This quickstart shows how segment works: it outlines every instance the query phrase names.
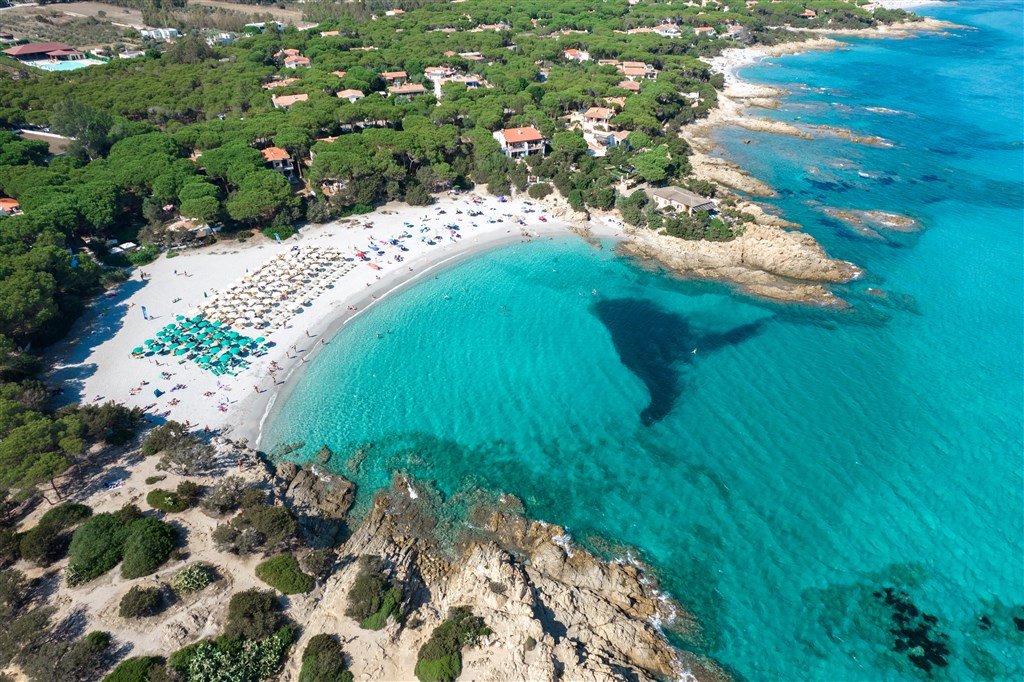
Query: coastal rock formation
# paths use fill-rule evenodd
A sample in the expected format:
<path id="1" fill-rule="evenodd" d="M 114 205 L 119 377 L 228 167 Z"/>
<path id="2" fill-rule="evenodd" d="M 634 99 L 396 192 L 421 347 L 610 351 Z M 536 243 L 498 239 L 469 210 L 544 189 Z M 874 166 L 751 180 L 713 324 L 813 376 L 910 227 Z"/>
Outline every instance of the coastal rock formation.
<path id="1" fill-rule="evenodd" d="M 471 535 L 461 536 L 450 551 L 436 543 L 429 495 L 407 480 L 398 477 L 390 492 L 379 493 L 370 512 L 343 548 L 343 568 L 331 577 L 298 645 L 320 632 L 338 632 L 355 625 L 343 616 L 349 588 L 357 572 L 355 558 L 368 553 L 380 556 L 395 579 L 402 582 L 407 603 L 403 627 L 391 621 L 381 633 L 358 631 L 362 645 L 352 651 L 355 678 L 412 679 L 417 651 L 453 606 L 469 606 L 493 632 L 476 647 L 462 651 L 465 679 L 593 680 L 665 678 L 707 680 L 727 679 L 713 664 L 674 650 L 654 623 L 666 622 L 693 634 L 697 626 L 680 609 L 658 594 L 640 569 L 628 564 L 601 561 L 585 551 L 572 549 L 562 528 L 522 518 L 502 504 L 474 511 Z"/>
<path id="2" fill-rule="evenodd" d="M 861 271 L 851 263 L 831 258 L 811 236 L 786 230 L 770 225 L 747 224 L 742 234 L 728 242 L 689 241 L 659 234 L 650 230 L 633 230 L 620 248 L 624 252 L 639 258 L 655 260 L 667 269 L 681 275 L 721 280 L 736 284 L 750 294 L 775 300 L 813 303 L 841 307 L 846 305 L 823 284 L 849 281 L 861 275 Z"/>
<path id="3" fill-rule="evenodd" d="M 281 463 L 277 469 L 277 479 L 284 489 L 283 495 L 285 503 L 297 517 L 300 529 L 307 543 L 313 546 L 332 546 L 343 540 L 347 534 L 346 518 L 355 498 L 355 484 L 347 479 L 327 471 L 321 465 L 313 464 L 300 468 L 292 463 Z"/>

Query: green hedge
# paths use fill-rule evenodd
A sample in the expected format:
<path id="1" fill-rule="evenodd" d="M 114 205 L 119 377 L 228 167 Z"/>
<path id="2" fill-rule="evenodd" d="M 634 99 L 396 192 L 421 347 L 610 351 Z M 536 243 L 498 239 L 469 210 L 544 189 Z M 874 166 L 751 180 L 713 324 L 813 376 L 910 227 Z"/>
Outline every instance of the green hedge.
<path id="1" fill-rule="evenodd" d="M 130 533 L 125 542 L 121 569 L 122 577 L 129 579 L 136 578 L 151 574 L 167 561 L 175 546 L 176 540 L 175 530 L 167 524 L 155 518 L 147 517 L 133 523 Z"/>
<path id="2" fill-rule="evenodd" d="M 19 542 L 19 553 L 21 557 L 40 566 L 47 566 L 63 558 L 67 552 L 70 539 L 70 534 L 63 532 L 87 518 L 93 513 L 88 506 L 75 503 L 64 503 L 49 510 L 42 516 L 37 526 L 22 535 Z"/>
<path id="3" fill-rule="evenodd" d="M 264 561 L 255 568 L 256 576 L 269 585 L 287 595 L 310 592 L 315 587 L 315 581 L 313 577 L 303 572 L 294 556 L 290 553 L 285 553 Z"/>

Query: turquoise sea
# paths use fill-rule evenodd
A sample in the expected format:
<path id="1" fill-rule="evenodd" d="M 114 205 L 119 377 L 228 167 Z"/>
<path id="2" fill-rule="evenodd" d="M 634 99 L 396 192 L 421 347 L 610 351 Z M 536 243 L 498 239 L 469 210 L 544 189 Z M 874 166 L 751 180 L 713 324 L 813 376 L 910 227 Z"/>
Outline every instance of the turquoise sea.
<path id="1" fill-rule="evenodd" d="M 1024 275 L 1024 122 L 1022 118 L 1022 7 L 1008 0 L 922 8 L 922 12 L 972 27 L 904 41 L 851 41 L 849 50 L 784 57 L 742 71 L 745 78 L 793 90 L 773 115 L 789 121 L 841 126 L 892 141 L 892 148 L 870 147 L 827 136 L 811 141 L 731 129 L 719 134 L 728 155 L 781 193 L 768 203 L 802 224 L 834 254 L 865 267 L 867 277 L 838 289 L 854 308 L 841 313 L 757 302 L 716 284 L 680 282 L 574 239 L 510 246 L 459 264 L 383 302 L 349 325 L 320 353 L 270 420 L 264 446 L 302 441 L 299 459 L 312 457 L 323 443 L 335 450 L 340 472 L 353 477 L 343 461 L 359 447 L 364 456 L 356 474 L 362 504 L 398 470 L 432 481 L 448 497 L 479 490 L 510 492 L 524 499 L 529 515 L 565 525 L 577 541 L 617 554 L 633 553 L 655 567 L 664 588 L 697 614 L 706 631 L 702 642 L 680 642 L 714 657 L 742 680 L 1010 680 L 1024 677 L 1024 431 Z M 925 227 L 920 233 L 864 236 L 824 214 L 823 207 L 888 210 L 915 218 Z"/>

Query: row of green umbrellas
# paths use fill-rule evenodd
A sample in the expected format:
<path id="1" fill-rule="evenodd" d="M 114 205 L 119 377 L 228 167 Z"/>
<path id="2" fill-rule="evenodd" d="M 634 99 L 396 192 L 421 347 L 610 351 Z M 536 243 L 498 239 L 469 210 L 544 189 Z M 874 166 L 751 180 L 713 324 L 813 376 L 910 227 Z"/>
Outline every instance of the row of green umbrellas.
<path id="1" fill-rule="evenodd" d="M 185 360 L 193 360 L 203 368 L 217 374 L 226 373 L 235 374 L 237 370 L 248 368 L 247 358 L 264 354 L 273 344 L 262 337 L 254 338 L 246 337 L 218 322 L 212 322 L 202 316 L 187 317 L 179 315 L 174 323 L 168 324 L 156 333 L 155 337 L 144 342 L 143 346 L 135 348 L 131 353 L 138 357 L 157 355 L 185 356 Z"/>

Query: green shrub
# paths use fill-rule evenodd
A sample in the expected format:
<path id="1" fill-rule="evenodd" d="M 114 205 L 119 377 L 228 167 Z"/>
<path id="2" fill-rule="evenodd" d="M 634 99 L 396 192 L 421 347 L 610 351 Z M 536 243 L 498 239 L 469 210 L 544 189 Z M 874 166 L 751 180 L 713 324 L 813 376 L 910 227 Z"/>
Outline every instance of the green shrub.
<path id="1" fill-rule="evenodd" d="M 156 475 L 145 478 L 145 485 L 154 485 L 166 479 L 166 475 Z"/>
<path id="2" fill-rule="evenodd" d="M 42 516 L 37 526 L 21 536 L 19 544 L 19 553 L 21 557 L 40 566 L 48 566 L 64 557 L 67 551 L 71 536 L 64 531 L 89 517 L 92 512 L 88 506 L 74 503 L 64 503 L 49 510 Z"/>
<path id="3" fill-rule="evenodd" d="M 195 563 L 185 567 L 176 574 L 172 580 L 171 585 L 176 592 L 183 593 L 193 592 L 201 590 L 208 586 L 214 580 L 214 573 L 212 567 L 201 563 Z"/>
<path id="4" fill-rule="evenodd" d="M 418 653 L 415 673 L 421 682 L 450 682 L 456 679 L 461 671 L 461 647 L 475 645 L 479 638 L 491 632 L 486 626 L 481 618 L 474 616 L 468 607 L 455 607 L 449 613 L 448 619 L 436 627 L 429 640 L 422 645 Z"/>
<path id="5" fill-rule="evenodd" d="M 269 590 L 263 591 L 256 588 L 234 594 L 229 602 L 227 623 L 224 632 L 225 636 L 231 639 L 243 639 L 258 640 L 271 636 L 281 625 L 283 619 L 280 612 L 275 593 Z"/>
<path id="6" fill-rule="evenodd" d="M 202 493 L 203 487 L 195 482 L 186 480 L 180 482 L 176 489 L 177 495 L 191 504 Z"/>
<path id="7" fill-rule="evenodd" d="M 389 617 L 393 615 L 398 618 L 401 612 L 400 605 L 402 593 L 398 588 L 392 586 L 384 595 L 380 609 L 369 617 L 360 622 L 360 627 L 364 629 L 373 630 L 380 630 L 385 626 Z"/>
<path id="8" fill-rule="evenodd" d="M 389 581 L 383 573 L 383 563 L 379 557 L 372 555 L 364 555 L 359 558 L 359 570 L 348 594 L 348 605 L 344 614 L 358 621 L 362 622 L 380 610 L 386 593 L 390 587 Z"/>
<path id="9" fill-rule="evenodd" d="M 266 492 L 256 487 L 247 487 L 240 493 L 238 504 L 243 509 L 263 505 L 266 501 Z"/>
<path id="10" fill-rule="evenodd" d="M 297 529 L 297 522 L 289 510 L 284 507 L 261 504 L 245 508 L 229 522 L 214 529 L 213 538 L 218 549 L 241 554 L 250 553 L 262 547 L 271 548 L 293 538 Z"/>
<path id="11" fill-rule="evenodd" d="M 126 254 L 126 258 L 132 265 L 139 266 L 147 265 L 157 259 L 161 252 L 158 246 L 151 244 L 146 244 L 138 249 Z"/>
<path id="12" fill-rule="evenodd" d="M 2 528 L 0 531 L 0 568 L 8 566 L 20 559 L 20 544 L 22 535 L 12 528 Z"/>
<path id="13" fill-rule="evenodd" d="M 123 551 L 123 560 L 121 568 L 122 577 L 129 579 L 140 577 L 151 574 L 167 561 L 176 544 L 176 534 L 173 527 L 155 518 L 147 517 L 132 523 L 131 531 L 125 541 Z"/>
<path id="14" fill-rule="evenodd" d="M 181 678 L 190 682 L 259 682 L 274 678 L 280 671 L 288 649 L 295 640 L 294 630 L 289 626 L 284 626 L 262 640 L 243 642 L 222 637 L 214 641 L 203 641 L 180 650 L 171 655 L 171 665 Z"/>
<path id="15" fill-rule="evenodd" d="M 552 193 L 553 189 L 551 185 L 547 183 L 537 183 L 530 186 L 528 190 L 528 194 L 531 198 L 539 200 L 544 198 Z"/>
<path id="16" fill-rule="evenodd" d="M 89 581 L 101 575 L 118 564 L 122 557 L 124 543 L 129 533 L 129 524 L 124 523 L 118 515 L 110 513 L 102 513 L 92 517 L 80 526 L 73 534 L 68 553 L 69 557 L 67 581 L 72 586 Z"/>
<path id="17" fill-rule="evenodd" d="M 336 558 L 336 554 L 334 550 L 327 548 L 313 550 L 302 559 L 302 566 L 305 571 L 311 574 L 315 578 L 322 579 L 329 575 L 333 569 Z"/>
<path id="18" fill-rule="evenodd" d="M 173 528 L 158 519 L 143 516 L 136 506 L 126 506 L 117 512 L 99 514 L 90 518 L 75 531 L 70 544 L 67 582 L 72 586 L 92 580 L 115 566 L 123 560 L 122 575 L 127 579 L 150 574 L 166 561 L 175 545 L 175 534 Z"/>
<path id="19" fill-rule="evenodd" d="M 346 670 L 344 653 L 336 636 L 325 634 L 320 634 L 311 638 L 302 655 L 302 663 L 299 676 L 299 682 L 352 682 L 352 674 Z"/>
<path id="20" fill-rule="evenodd" d="M 91 508 L 86 505 L 68 502 L 56 506 L 47 511 L 41 518 L 38 525 L 62 530 L 67 529 L 90 517 L 92 513 Z"/>
<path id="21" fill-rule="evenodd" d="M 225 514 L 238 508 L 242 494 L 247 484 L 241 477 L 233 475 L 225 478 L 215 485 L 201 503 L 204 510 L 217 514 Z"/>
<path id="22" fill-rule="evenodd" d="M 274 241 L 276 235 L 283 241 L 295 234 L 296 230 L 291 226 L 273 226 L 262 229 L 263 235 Z"/>
<path id="23" fill-rule="evenodd" d="M 162 591 L 156 587 L 144 587 L 136 585 L 123 595 L 119 607 L 119 615 L 123 618 L 140 618 L 154 615 L 158 613 L 163 602 Z"/>
<path id="24" fill-rule="evenodd" d="M 163 660 L 157 657 L 138 657 L 127 659 L 119 663 L 101 682 L 150 682 L 151 673 L 156 669 L 163 666 Z"/>
<path id="25" fill-rule="evenodd" d="M 160 489 L 156 489 L 151 491 L 147 494 L 146 501 L 152 508 L 168 513 L 179 513 L 188 509 L 189 505 L 188 500 L 182 498 L 173 492 Z"/>
<path id="26" fill-rule="evenodd" d="M 284 553 L 265 561 L 257 566 L 255 570 L 257 577 L 269 585 L 288 595 L 310 592 L 316 586 L 313 577 L 302 572 L 296 559 L 291 553 Z"/>
<path id="27" fill-rule="evenodd" d="M 145 456 L 151 456 L 171 447 L 182 441 L 193 438 L 184 425 L 172 420 L 151 430 L 143 443 L 141 452 Z"/>

